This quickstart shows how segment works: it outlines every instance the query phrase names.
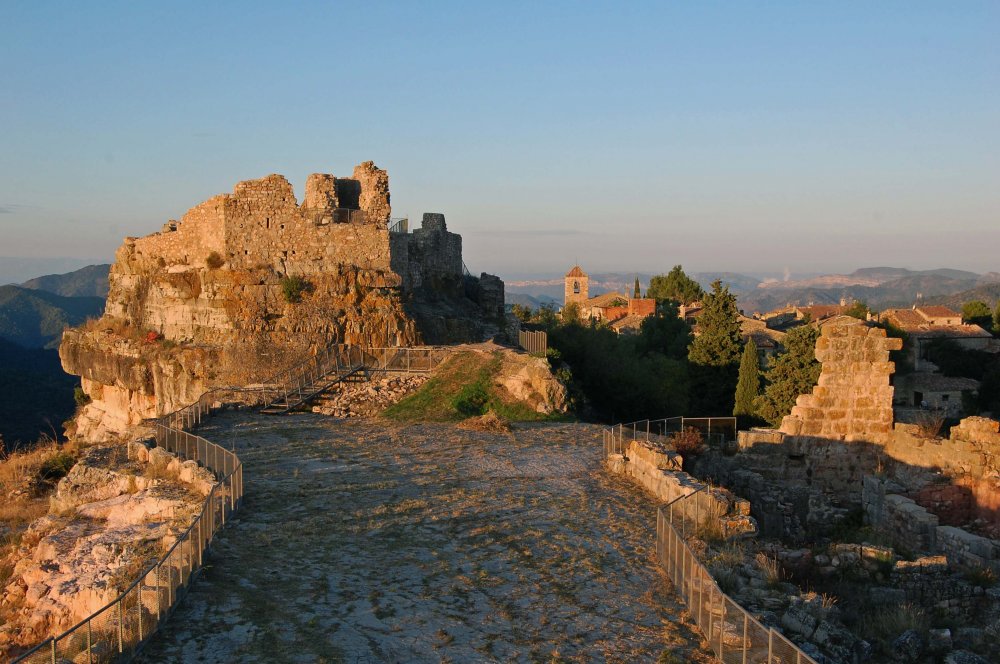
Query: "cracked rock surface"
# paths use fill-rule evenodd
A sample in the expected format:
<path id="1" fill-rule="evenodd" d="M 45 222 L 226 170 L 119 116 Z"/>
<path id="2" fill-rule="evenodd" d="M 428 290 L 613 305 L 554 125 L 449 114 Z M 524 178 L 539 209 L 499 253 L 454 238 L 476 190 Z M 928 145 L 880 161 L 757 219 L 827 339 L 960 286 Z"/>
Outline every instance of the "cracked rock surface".
<path id="1" fill-rule="evenodd" d="M 232 442 L 245 465 L 246 499 L 237 517 L 217 538 L 208 567 L 164 629 L 148 645 L 138 661 L 261 662 L 402 662 L 583 661 L 654 662 L 667 649 L 682 661 L 710 661 L 680 601 L 654 559 L 655 503 L 638 489 L 603 470 L 599 427 L 576 424 L 515 425 L 513 433 L 471 432 L 445 424 L 401 424 L 359 419 L 339 421 L 311 414 L 272 418 L 231 414 L 214 418 L 201 434 L 228 447 Z"/>

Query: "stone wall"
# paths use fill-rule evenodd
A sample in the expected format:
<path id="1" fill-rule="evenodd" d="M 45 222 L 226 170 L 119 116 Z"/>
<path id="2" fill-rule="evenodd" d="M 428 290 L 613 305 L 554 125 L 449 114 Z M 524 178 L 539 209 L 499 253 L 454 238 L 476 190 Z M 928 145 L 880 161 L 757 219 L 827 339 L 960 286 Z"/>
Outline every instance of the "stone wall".
<path id="1" fill-rule="evenodd" d="M 448 232 L 442 214 L 425 214 L 424 227 L 409 235 L 389 234 L 390 203 L 387 172 L 366 161 L 348 179 L 326 174 L 310 174 L 300 205 L 289 182 L 280 174 L 238 183 L 231 194 L 218 195 L 190 209 L 180 221 L 169 221 L 160 232 L 141 238 L 126 238 L 110 271 L 110 289 L 104 319 L 65 334 L 60 352 L 65 370 L 84 377 L 83 385 L 93 399 L 77 429 L 91 437 L 122 431 L 140 419 L 172 411 L 200 392 L 220 384 L 241 384 L 261 379 L 331 341 L 375 347 L 477 341 L 494 333 L 503 317 L 503 283 L 496 277 L 473 278 L 462 275 L 461 236 Z M 305 288 L 290 298 L 285 291 L 297 276 Z M 209 363 L 196 360 L 200 353 L 213 356 Z"/>
<path id="2" fill-rule="evenodd" d="M 673 503 L 674 514 L 700 522 L 705 519 L 718 519 L 723 533 L 728 536 L 756 534 L 757 530 L 756 522 L 750 515 L 750 503 L 722 488 L 709 486 L 681 470 L 682 459 L 677 453 L 651 442 L 634 440 L 626 443 L 624 455 L 610 455 L 607 463 L 612 471 L 632 477 L 636 482 L 666 504 L 699 491 L 699 497 Z"/>
<path id="3" fill-rule="evenodd" d="M 889 351 L 902 349 L 902 340 L 886 337 L 885 331 L 853 318 L 843 316 L 824 324 L 816 346 L 816 357 L 822 364 L 822 371 L 817 385 L 811 394 L 799 396 L 791 414 L 783 420 L 780 431 L 793 436 L 814 436 L 837 440 L 885 441 L 891 435 L 893 420 L 893 389 L 889 379 L 894 370 L 894 363 L 889 360 Z"/>

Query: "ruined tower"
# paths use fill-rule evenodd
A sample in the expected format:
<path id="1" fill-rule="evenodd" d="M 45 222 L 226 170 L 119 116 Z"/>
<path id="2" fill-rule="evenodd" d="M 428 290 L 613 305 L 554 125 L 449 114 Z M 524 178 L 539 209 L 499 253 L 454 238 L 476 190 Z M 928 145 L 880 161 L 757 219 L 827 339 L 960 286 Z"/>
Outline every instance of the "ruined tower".
<path id="1" fill-rule="evenodd" d="M 574 302 L 581 304 L 589 298 L 589 276 L 577 265 L 572 268 L 565 276 L 564 306 Z"/>

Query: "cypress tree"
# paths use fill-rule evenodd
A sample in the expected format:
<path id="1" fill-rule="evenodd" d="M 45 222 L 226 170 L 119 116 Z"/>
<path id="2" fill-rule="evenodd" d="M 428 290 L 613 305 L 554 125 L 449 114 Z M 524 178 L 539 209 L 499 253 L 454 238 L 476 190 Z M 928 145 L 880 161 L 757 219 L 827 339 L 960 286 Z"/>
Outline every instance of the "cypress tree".
<path id="1" fill-rule="evenodd" d="M 638 299 L 641 297 L 640 292 L 640 283 L 637 275 L 634 282 L 634 296 L 633 294 L 634 299 Z"/>
<path id="2" fill-rule="evenodd" d="M 734 417 L 744 416 L 753 417 L 756 413 L 753 401 L 760 395 L 760 376 L 757 346 L 751 337 L 745 344 L 739 368 L 739 375 L 735 395 Z"/>
<path id="3" fill-rule="evenodd" d="M 712 292 L 705 297 L 703 310 L 698 319 L 698 334 L 689 347 L 688 358 L 691 364 L 692 404 L 696 416 L 718 415 L 731 412 L 734 407 L 734 396 L 739 364 L 742 352 L 742 337 L 736 298 L 717 279 L 712 285 Z"/>
<path id="4" fill-rule="evenodd" d="M 780 426 L 783 417 L 789 414 L 799 395 L 809 393 L 816 384 L 821 370 L 821 365 L 815 358 L 815 346 L 820 334 L 819 329 L 811 325 L 806 325 L 790 330 L 784 341 L 786 351 L 774 360 L 765 374 L 766 387 L 763 394 L 755 400 L 755 410 L 758 416 L 768 421 L 774 426 Z"/>

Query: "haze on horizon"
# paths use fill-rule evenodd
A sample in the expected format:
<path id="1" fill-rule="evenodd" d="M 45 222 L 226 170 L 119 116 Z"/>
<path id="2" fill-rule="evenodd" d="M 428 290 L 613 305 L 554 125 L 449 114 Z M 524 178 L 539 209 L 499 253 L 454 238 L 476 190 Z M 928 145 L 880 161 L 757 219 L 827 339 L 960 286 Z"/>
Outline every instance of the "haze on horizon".
<path id="1" fill-rule="evenodd" d="M 55 1 L 6 7 L 0 118 L 0 256 L 110 259 L 125 235 L 146 235 L 208 197 L 231 190 L 236 181 L 282 172 L 300 195 L 309 172 L 349 175 L 354 164 L 370 158 L 390 173 L 394 217 L 444 211 L 451 229 L 463 235 L 468 267 L 507 276 L 559 272 L 578 262 L 589 271 L 661 272 L 680 262 L 690 271 L 844 273 L 867 265 L 1000 271 L 995 249 L 1000 245 L 1000 4 L 893 2 L 870 6 L 821 3 L 742 6 L 644 4 L 591 6 L 523 3 L 471 6 L 467 3 L 314 5 L 297 8 L 252 3 L 82 4 Z"/>

